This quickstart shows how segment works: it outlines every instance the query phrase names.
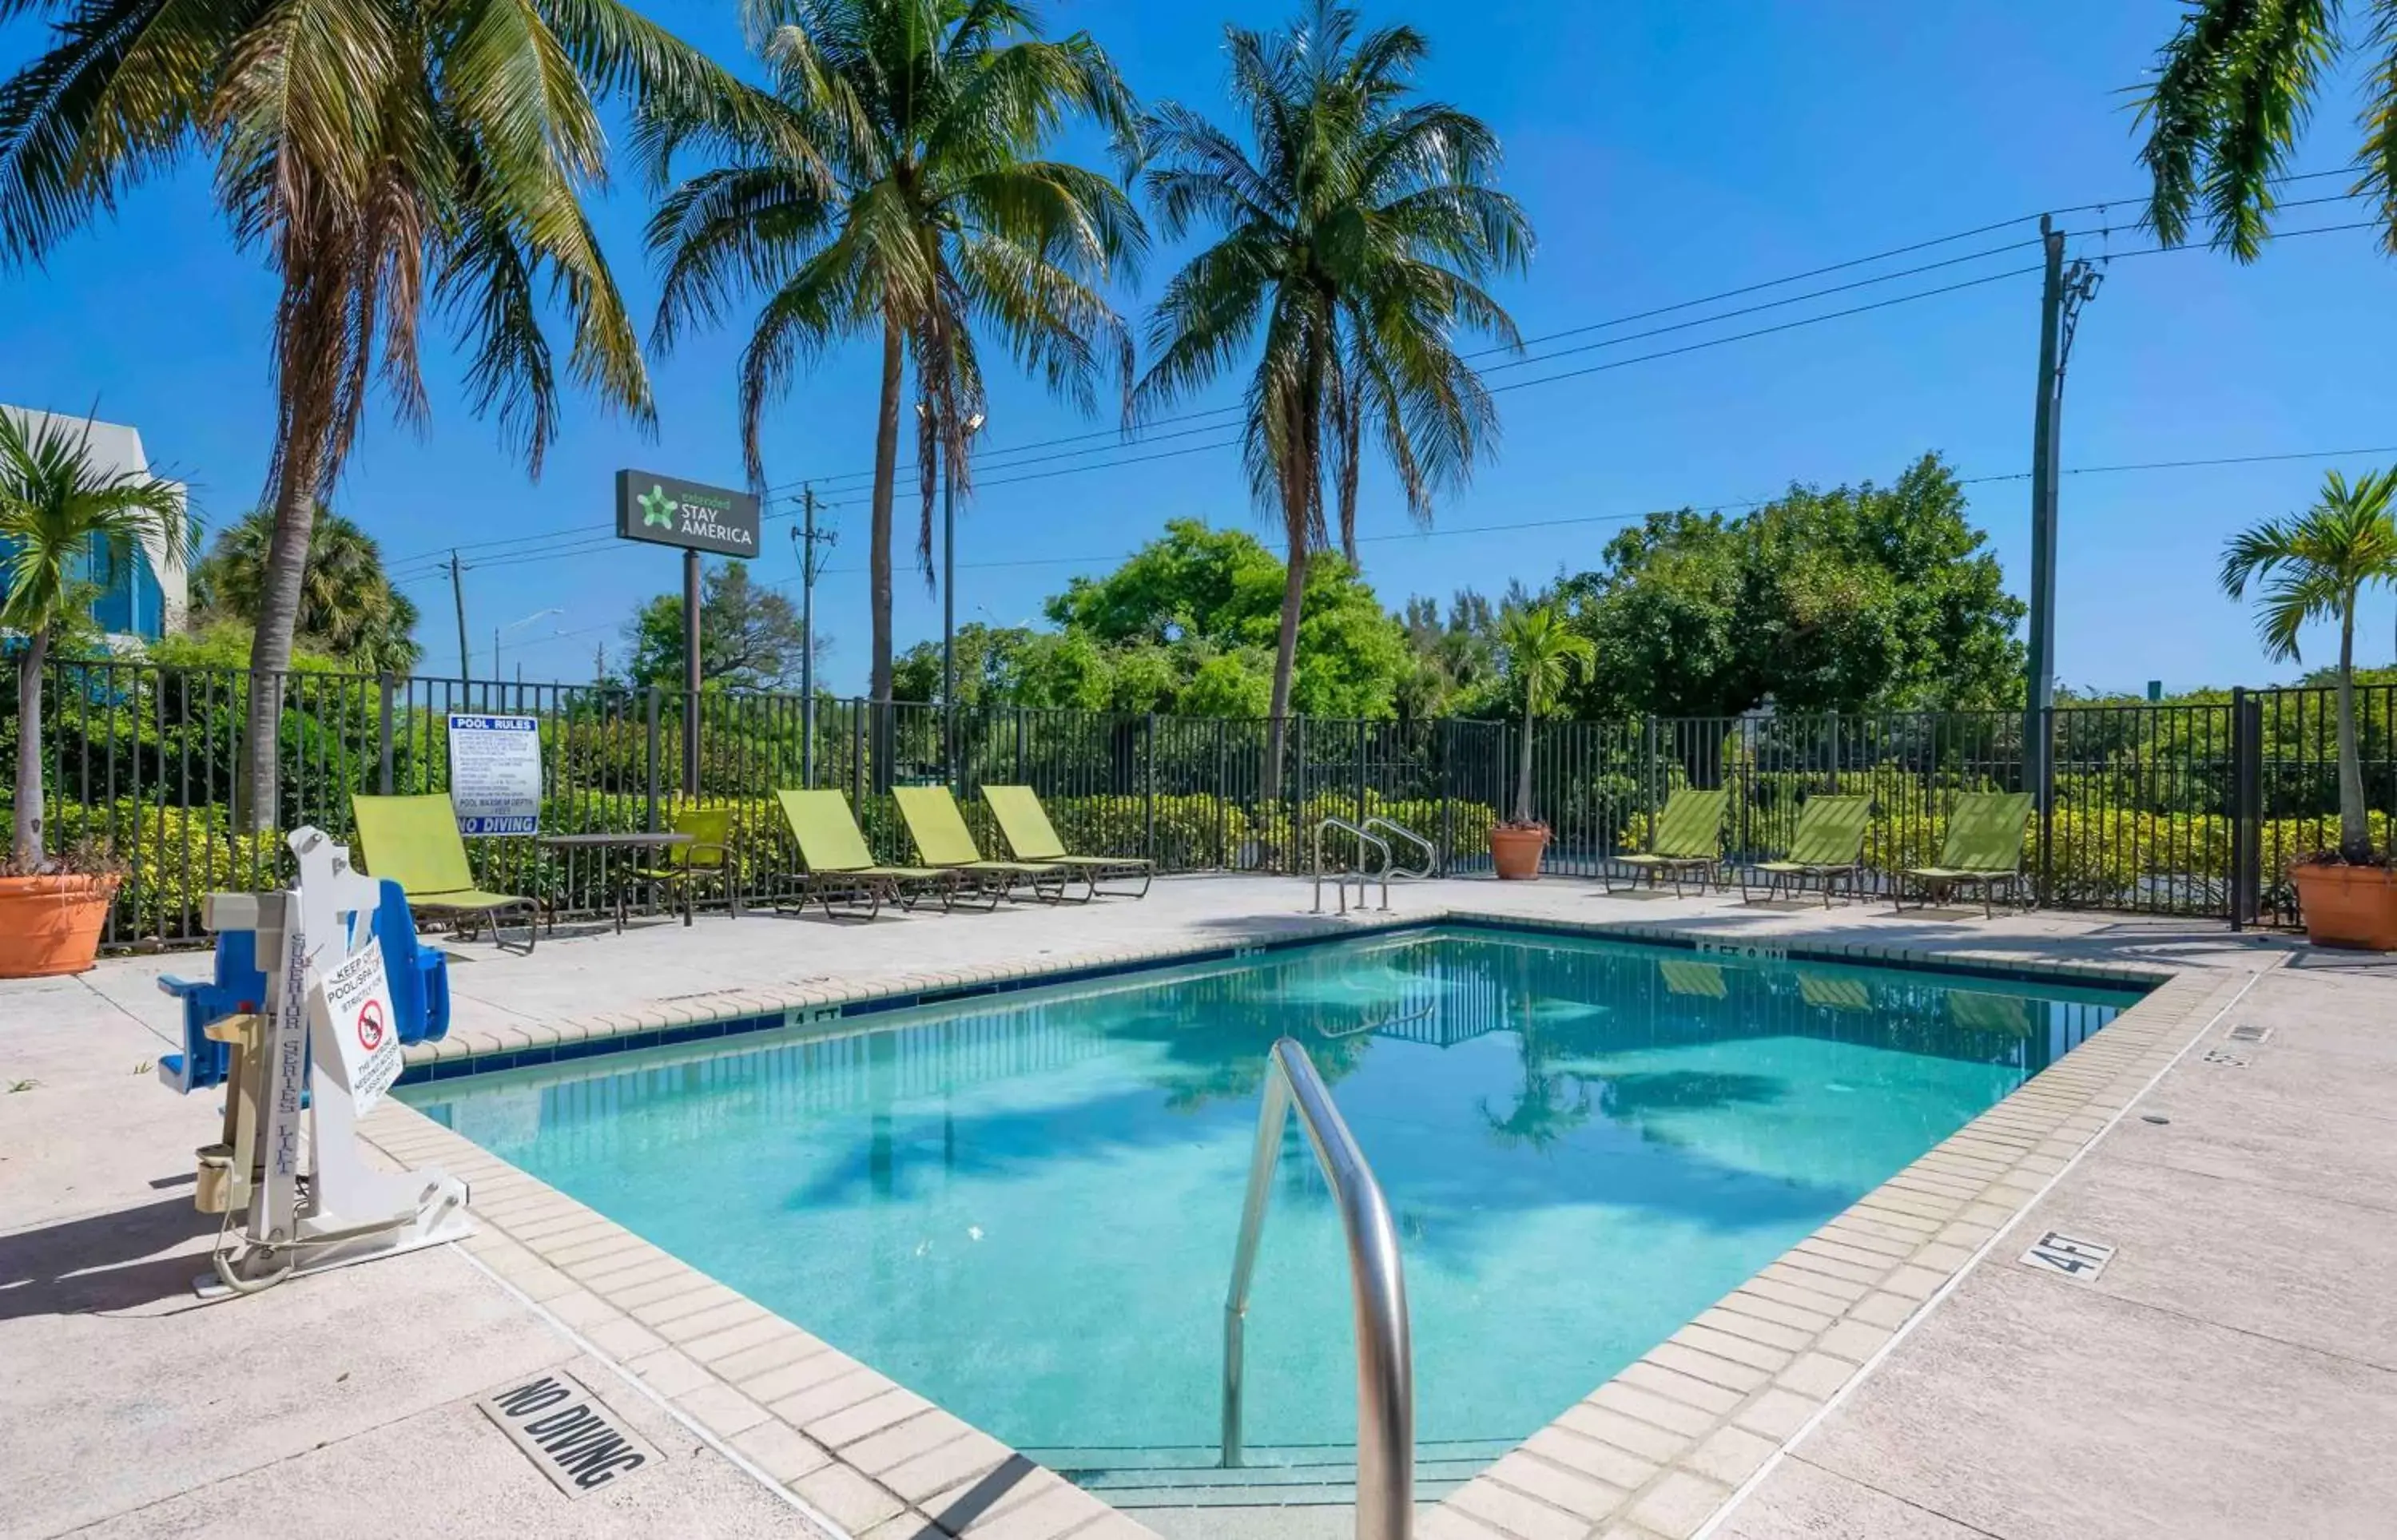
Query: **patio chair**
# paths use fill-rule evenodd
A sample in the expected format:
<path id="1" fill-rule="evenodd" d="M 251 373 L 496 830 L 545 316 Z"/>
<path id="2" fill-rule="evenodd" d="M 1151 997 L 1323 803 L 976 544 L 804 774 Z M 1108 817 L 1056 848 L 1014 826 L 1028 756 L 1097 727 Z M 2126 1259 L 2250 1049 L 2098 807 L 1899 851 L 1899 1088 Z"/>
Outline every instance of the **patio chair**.
<path id="1" fill-rule="evenodd" d="M 1807 878 L 1816 881 L 1826 908 L 1830 908 L 1836 881 L 1844 875 L 1850 883 L 1852 897 L 1857 891 L 1863 868 L 1862 851 L 1871 810 L 1870 797 L 1817 795 L 1803 803 L 1788 853 L 1784 858 L 1756 863 L 1741 871 L 1742 902 L 1754 902 L 1749 891 L 1751 874 L 1764 878 L 1765 900 L 1801 890 Z"/>
<path id="2" fill-rule="evenodd" d="M 731 914 L 737 919 L 740 906 L 732 883 L 733 868 L 730 856 L 734 811 L 730 808 L 686 808 L 674 813 L 669 821 L 671 831 L 692 836 L 690 843 L 663 847 L 659 866 L 636 868 L 631 874 L 678 896 L 686 927 L 693 923 L 695 890 L 711 882 L 720 887 Z"/>
<path id="3" fill-rule="evenodd" d="M 527 912 L 528 935 L 522 950 L 529 954 L 537 941 L 541 905 L 534 898 L 483 891 L 475 886 L 450 798 L 447 793 L 397 796 L 352 796 L 359 858 L 372 875 L 399 883 L 412 910 L 424 916 L 449 918 L 462 937 L 470 936 L 475 923 L 489 923 L 495 945 L 510 949 L 500 929 L 499 916 L 516 909 Z"/>
<path id="4" fill-rule="evenodd" d="M 793 904 L 778 898 L 777 909 L 803 910 L 809 902 L 821 903 L 828 918 L 875 919 L 886 897 L 909 909 L 928 896 L 938 896 L 944 910 L 949 908 L 957 880 L 951 873 L 922 868 L 888 866 L 877 863 L 842 793 L 836 790 L 780 790 L 776 794 L 804 866 Z"/>
<path id="5" fill-rule="evenodd" d="M 1995 894 L 2002 886 L 2017 898 L 2021 896 L 2023 845 L 2033 802 L 2029 793 L 1960 793 L 1951 810 L 1938 864 L 1930 867 L 1901 870 L 1894 885 L 1895 908 L 1903 911 L 1908 879 L 1920 888 L 1919 908 L 1941 901 L 1958 888 L 1977 888 L 1984 900 L 1985 917 L 1993 914 Z"/>
<path id="6" fill-rule="evenodd" d="M 920 859 L 926 867 L 956 873 L 959 882 L 987 899 L 987 907 L 995 908 L 1001 897 L 1012 897 L 1018 888 L 1029 888 L 1034 896 L 1053 904 L 1061 899 L 1070 874 L 1066 867 L 1057 863 L 984 859 L 951 793 L 945 786 L 894 787 L 892 796 Z"/>
<path id="7" fill-rule="evenodd" d="M 1100 895 L 1105 880 L 1139 878 L 1138 890 L 1114 892 L 1110 896 L 1144 897 L 1153 878 L 1153 863 L 1146 858 L 1067 855 L 1036 792 L 1028 786 L 985 786 L 981 790 L 1013 856 L 1018 860 L 1060 866 L 1082 879 L 1088 887 L 1082 902 Z"/>
<path id="8" fill-rule="evenodd" d="M 1720 857 L 1721 829 L 1728 798 L 1727 790 L 1685 788 L 1672 793 L 1657 821 L 1648 852 L 1611 856 L 1612 862 L 1634 868 L 1633 881 L 1627 886 L 1636 886 L 1643 876 L 1653 886 L 1661 879 L 1670 879 L 1677 896 L 1682 896 L 1684 875 L 1695 875 L 1701 893 L 1712 883 Z M 1601 870 L 1600 880 L 1609 895 L 1618 891 L 1613 872 Z"/>

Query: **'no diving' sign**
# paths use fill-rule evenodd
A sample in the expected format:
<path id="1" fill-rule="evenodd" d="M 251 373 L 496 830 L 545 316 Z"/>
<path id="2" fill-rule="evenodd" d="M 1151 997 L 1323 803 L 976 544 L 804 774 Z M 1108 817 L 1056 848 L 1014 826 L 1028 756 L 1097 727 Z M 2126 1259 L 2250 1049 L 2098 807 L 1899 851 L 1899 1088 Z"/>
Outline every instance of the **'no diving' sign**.
<path id="1" fill-rule="evenodd" d="M 572 1499 L 611 1484 L 659 1459 L 657 1452 L 616 1421 L 612 1413 L 583 1386 L 564 1371 L 554 1371 L 524 1383 L 478 1398 L 477 1405 L 563 1494 Z"/>

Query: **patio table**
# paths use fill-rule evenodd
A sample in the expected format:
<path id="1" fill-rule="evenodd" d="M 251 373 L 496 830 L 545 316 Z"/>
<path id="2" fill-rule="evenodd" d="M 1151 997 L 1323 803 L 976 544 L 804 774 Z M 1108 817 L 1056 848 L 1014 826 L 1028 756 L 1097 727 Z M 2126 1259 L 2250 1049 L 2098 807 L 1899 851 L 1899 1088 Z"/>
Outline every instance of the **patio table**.
<path id="1" fill-rule="evenodd" d="M 611 849 L 651 850 L 691 844 L 694 837 L 687 833 L 668 831 L 643 831 L 636 832 L 597 832 L 540 836 L 537 843 L 543 846 L 570 852 L 579 849 L 599 851 L 604 877 L 606 852 Z M 620 936 L 626 923 L 627 901 L 625 885 L 616 885 L 615 930 Z M 550 926 L 554 934 L 554 908 Z"/>

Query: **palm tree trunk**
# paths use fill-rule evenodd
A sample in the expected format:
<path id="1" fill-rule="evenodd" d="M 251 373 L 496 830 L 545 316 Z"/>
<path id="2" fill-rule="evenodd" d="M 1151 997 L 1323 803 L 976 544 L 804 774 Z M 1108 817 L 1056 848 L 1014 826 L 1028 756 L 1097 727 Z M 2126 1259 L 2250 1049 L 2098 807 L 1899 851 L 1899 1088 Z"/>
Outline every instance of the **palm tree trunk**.
<path id="1" fill-rule="evenodd" d="M 2353 699 L 2354 597 L 2350 592 L 2341 617 L 2340 652 L 2336 692 L 2341 857 L 2350 864 L 2365 864 L 2371 859 L 2372 852 L 2362 777 Z"/>
<path id="2" fill-rule="evenodd" d="M 239 821 L 253 831 L 274 831 L 279 822 L 279 747 L 280 711 L 301 602 L 315 516 L 318 461 L 315 446 L 295 444 L 285 446 L 275 506 L 275 524 L 253 638 L 241 769 L 236 787 Z"/>
<path id="3" fill-rule="evenodd" d="M 1302 530 L 1292 531 L 1268 716 L 1267 739 L 1262 794 L 1268 799 L 1280 795 L 1285 741 L 1294 672 L 1295 653 L 1309 556 L 1308 544 Z"/>
<path id="4" fill-rule="evenodd" d="M 1532 703 L 1527 691 L 1526 714 L 1523 728 L 1521 755 L 1515 808 L 1514 821 L 1519 824 L 1530 824 L 1533 820 L 1532 805 L 1534 715 Z"/>
<path id="5" fill-rule="evenodd" d="M 891 534 L 904 368 L 904 338 L 896 324 L 886 319 L 869 538 L 869 559 L 872 647 L 869 689 L 871 784 L 877 794 L 890 789 L 895 769 L 896 731 L 891 701 L 893 680 Z"/>
<path id="6" fill-rule="evenodd" d="M 38 870 L 44 861 L 44 798 L 42 751 L 43 669 L 49 639 L 48 626 L 33 630 L 19 660 L 19 734 L 12 848 L 13 863 L 21 875 Z"/>

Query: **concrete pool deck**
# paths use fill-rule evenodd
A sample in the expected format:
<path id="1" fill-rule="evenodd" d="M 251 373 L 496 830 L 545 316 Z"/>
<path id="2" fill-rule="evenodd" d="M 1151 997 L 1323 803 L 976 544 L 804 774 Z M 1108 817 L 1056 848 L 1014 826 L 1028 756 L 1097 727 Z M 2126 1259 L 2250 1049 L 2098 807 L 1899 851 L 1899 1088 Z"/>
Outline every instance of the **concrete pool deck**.
<path id="1" fill-rule="evenodd" d="M 1610 1534 L 2367 1533 L 2396 1508 L 2397 1316 L 2378 1287 L 2397 1249 L 2386 1192 L 2397 1158 L 2397 1052 L 2374 1028 L 2397 1018 L 2397 972 L 2198 923 L 2055 914 L 1959 920 L 1868 908 L 1743 909 L 1734 898 L 1612 899 L 1571 879 L 1527 885 L 1461 880 L 1399 886 L 1396 921 L 1455 912 L 1656 929 L 1711 943 L 2126 970 L 2171 979 L 2142 1004 L 1422 1518 L 1426 1540 L 1574 1540 Z M 677 1533 L 840 1532 L 891 1540 L 929 1531 L 998 1540 L 1139 1534 L 1142 1527 L 736 1294 L 395 1103 L 368 1123 L 386 1151 L 468 1175 L 484 1232 L 466 1245 L 307 1280 L 231 1306 L 199 1306 L 181 1290 L 213 1233 L 189 1208 L 190 1148 L 214 1135 L 213 1098 L 172 1098 L 141 1068 L 169 1042 L 176 1015 L 154 981 L 195 959 L 114 959 L 80 979 L 0 983 L 0 1083 L 35 1082 L 0 1100 L 1 1469 L 53 1472 L 31 1503 L 0 1508 L 0 1533 L 202 1533 L 249 1526 L 275 1493 L 327 1494 L 360 1533 L 472 1532 L 451 1515 L 531 1513 L 564 1533 L 636 1533 L 671 1503 Z M 1356 927 L 1308 914 L 1306 883 L 1224 876 L 1161 881 L 1147 900 L 840 925 L 757 913 L 545 938 L 530 959 L 453 944 L 456 1023 L 446 1054 L 510 1051 L 889 993 L 969 988 L 1048 970 Z M 564 1363 L 669 1456 L 646 1481 L 568 1506 L 471 1405 L 522 1370 Z M 222 1436 L 236 1364 L 298 1379 L 340 1361 L 341 1377 Z M 2120 1248 L 2096 1283 L 2034 1273 L 2014 1258 L 2047 1228 Z M 377 1439 L 441 1447 L 438 1492 L 356 1477 Z M 1247 1513 L 1144 1513 L 1171 1534 L 1288 1533 Z M 2216 1042 L 2241 1023 L 2272 1027 L 2264 1044 Z M 361 1309 L 379 1323 L 364 1339 L 331 1334 Z M 1337 1510 L 1309 1509 L 1305 1532 L 1336 1530 Z"/>

